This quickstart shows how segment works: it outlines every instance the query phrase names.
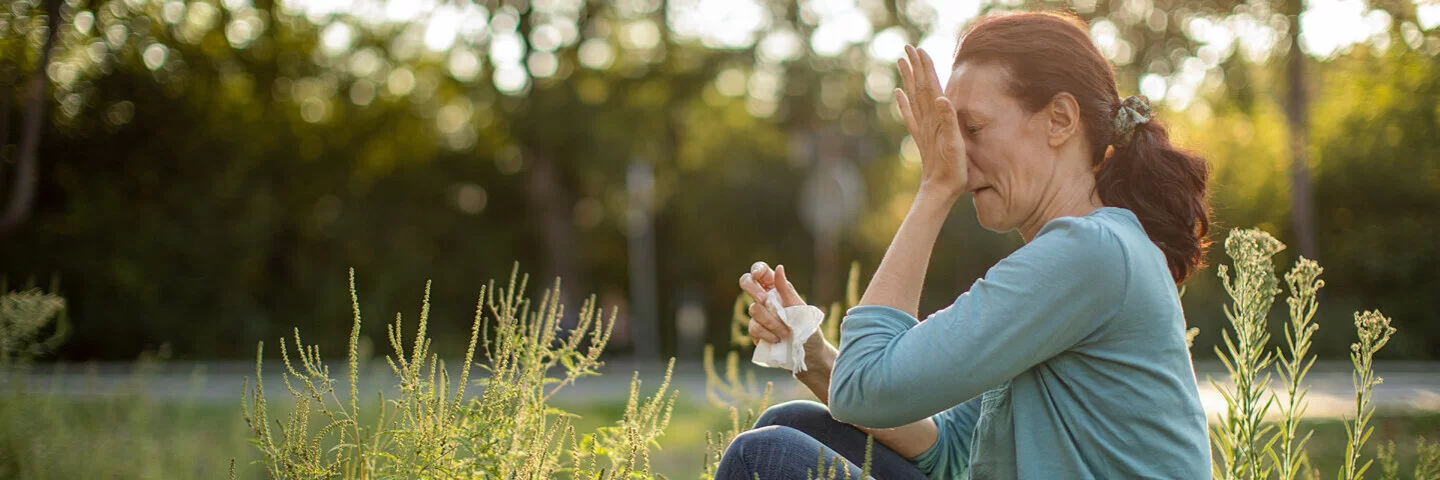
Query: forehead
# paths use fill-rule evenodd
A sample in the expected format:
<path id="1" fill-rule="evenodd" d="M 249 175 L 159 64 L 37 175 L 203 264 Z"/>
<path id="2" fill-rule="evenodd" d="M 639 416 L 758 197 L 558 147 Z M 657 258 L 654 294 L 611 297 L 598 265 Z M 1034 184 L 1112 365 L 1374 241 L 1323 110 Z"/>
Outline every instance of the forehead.
<path id="1" fill-rule="evenodd" d="M 996 113 L 1005 103 L 1015 101 L 1011 96 L 1009 72 L 1004 68 L 991 62 L 961 62 L 952 72 L 943 93 L 958 110 L 966 110 L 974 113 L 991 114 Z"/>

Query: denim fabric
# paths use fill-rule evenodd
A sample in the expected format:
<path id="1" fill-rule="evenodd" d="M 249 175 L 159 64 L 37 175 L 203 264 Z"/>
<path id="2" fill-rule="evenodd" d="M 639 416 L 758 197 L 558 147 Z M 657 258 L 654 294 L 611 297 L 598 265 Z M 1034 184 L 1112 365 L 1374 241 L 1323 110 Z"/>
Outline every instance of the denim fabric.
<path id="1" fill-rule="evenodd" d="M 836 464 L 836 478 L 847 478 L 837 464 L 842 458 L 853 479 L 860 480 L 868 435 L 851 425 L 835 421 L 825 405 L 812 401 L 798 400 L 775 405 L 766 410 L 757 421 L 754 429 L 738 435 L 725 451 L 715 480 L 753 480 L 758 475 L 761 480 L 782 480 L 816 478 L 815 470 L 823 455 L 826 471 Z M 871 477 L 880 480 L 925 480 L 925 475 L 909 460 L 878 442 L 873 445 Z"/>

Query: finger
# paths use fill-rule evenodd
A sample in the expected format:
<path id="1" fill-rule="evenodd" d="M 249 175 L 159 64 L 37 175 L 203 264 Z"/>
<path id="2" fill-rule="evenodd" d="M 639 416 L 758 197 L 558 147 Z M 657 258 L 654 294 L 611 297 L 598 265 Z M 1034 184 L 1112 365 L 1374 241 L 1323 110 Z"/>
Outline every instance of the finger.
<path id="1" fill-rule="evenodd" d="M 902 58 L 897 62 L 902 75 L 902 83 L 904 91 L 909 93 L 905 96 L 906 100 L 906 106 L 912 119 L 920 113 L 919 106 L 914 100 L 918 88 L 910 60 Z M 907 53 L 909 47 L 907 45 Z"/>
<path id="2" fill-rule="evenodd" d="M 756 302 L 763 303 L 767 293 L 767 289 L 760 285 L 753 277 L 752 273 L 746 273 L 740 277 L 739 284 L 743 291 L 749 295 Z"/>
<path id="3" fill-rule="evenodd" d="M 912 113 L 916 115 L 917 123 L 921 123 L 920 119 L 926 118 L 929 113 L 929 107 L 923 99 L 930 97 L 926 83 L 926 79 L 920 50 L 912 45 L 906 45 L 906 58 L 908 69 L 910 73 L 910 79 L 908 90 L 912 93 L 911 98 L 912 102 L 911 107 Z"/>
<path id="4" fill-rule="evenodd" d="M 777 342 L 790 334 L 788 327 L 773 313 L 767 309 L 764 305 L 757 303 L 752 303 L 749 310 L 752 320 L 756 321 L 772 334 L 772 342 Z"/>
<path id="5" fill-rule="evenodd" d="M 897 69 L 900 73 L 902 78 L 902 86 L 906 91 L 913 92 L 915 87 L 913 75 L 914 73 L 910 61 L 906 58 L 902 58 L 897 61 Z"/>
<path id="6" fill-rule="evenodd" d="M 918 53 L 921 72 L 924 75 L 926 79 L 934 79 L 934 82 L 930 82 L 932 87 L 938 87 L 938 74 L 932 58 L 925 50 L 919 48 Z"/>
<path id="7" fill-rule="evenodd" d="M 778 343 L 778 337 L 772 332 L 771 332 L 758 322 L 753 319 L 749 322 L 748 335 L 754 344 L 758 344 L 761 340 L 772 343 Z"/>
<path id="8" fill-rule="evenodd" d="M 789 282 L 785 274 L 784 265 L 777 266 L 775 277 L 776 288 L 781 295 L 782 304 L 788 306 L 804 305 L 805 303 L 796 290 L 792 283 Z"/>
<path id="9" fill-rule="evenodd" d="M 757 261 L 752 264 L 750 272 L 753 278 L 762 288 L 762 290 L 767 290 L 773 286 L 773 271 L 769 265 L 763 261 Z"/>
<path id="10" fill-rule="evenodd" d="M 752 329 L 752 332 L 758 332 L 759 337 L 776 344 L 789 334 L 788 327 L 777 317 L 762 305 L 758 304 L 752 304 L 751 312 L 751 320 L 753 325 L 757 325 L 762 328 L 757 331 Z M 756 336 L 756 333 L 752 333 L 751 336 Z"/>
<path id="11" fill-rule="evenodd" d="M 949 138 L 956 142 L 962 142 L 956 145 L 963 145 L 963 137 L 960 130 L 957 114 L 955 109 L 948 98 L 941 96 L 934 101 L 936 108 L 940 113 L 939 121 L 936 127 L 942 129 L 941 133 L 946 136 L 941 138 Z"/>
<path id="12" fill-rule="evenodd" d="M 934 102 L 937 109 L 941 111 L 940 121 L 936 122 L 936 139 L 944 145 L 944 156 L 956 162 L 955 166 L 963 184 L 967 180 L 966 167 L 965 143 L 953 105 L 949 102 L 948 98 L 940 97 Z"/>
<path id="13" fill-rule="evenodd" d="M 942 96 L 934 100 L 935 107 L 939 111 L 940 115 L 937 123 L 944 128 L 956 128 L 958 131 L 958 122 L 956 112 L 952 105 L 946 97 Z"/>
<path id="14" fill-rule="evenodd" d="M 921 67 L 921 71 L 917 73 L 923 77 L 926 90 L 925 93 L 929 100 L 943 95 L 943 90 L 939 83 L 938 73 L 933 61 L 927 52 L 920 50 L 918 54 L 920 58 Z"/>
<path id="15" fill-rule="evenodd" d="M 897 88 L 895 92 L 898 107 L 899 107 L 904 124 L 913 138 L 917 135 L 916 123 L 914 117 L 909 98 L 902 89 Z"/>

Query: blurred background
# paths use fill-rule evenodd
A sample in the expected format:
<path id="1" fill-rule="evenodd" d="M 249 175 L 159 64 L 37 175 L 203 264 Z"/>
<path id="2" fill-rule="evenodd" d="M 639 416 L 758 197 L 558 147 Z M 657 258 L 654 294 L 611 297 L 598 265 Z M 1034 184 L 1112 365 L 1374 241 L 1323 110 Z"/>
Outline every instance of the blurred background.
<path id="1" fill-rule="evenodd" d="M 1179 144 L 1209 159 L 1218 243 L 1233 228 L 1263 227 L 1290 247 L 1275 258 L 1282 273 L 1302 254 L 1324 266 L 1311 414 L 1321 420 L 1313 457 L 1333 464 L 1346 448 L 1338 415 L 1353 408 L 1348 357 L 1355 310 L 1380 308 L 1400 331 L 1382 351 L 1376 400 L 1387 412 L 1374 442 L 1399 438 L 1407 469 L 1417 449 L 1411 439 L 1440 429 L 1440 226 L 1440 0 L 1080 0 L 1073 3 L 1027 0 L 0 0 L 0 276 L 7 292 L 35 285 L 65 298 L 55 349 L 29 378 L 59 397 L 13 397 L 0 414 L 0 478 L 217 478 L 234 457 L 252 477 L 258 455 L 234 406 L 243 377 L 255 372 L 256 341 L 267 340 L 266 383 L 283 397 L 275 341 L 297 327 L 333 361 L 343 358 L 352 320 L 346 270 L 353 266 L 365 324 L 360 343 L 365 356 L 386 354 L 383 323 L 402 311 L 411 329 L 430 279 L 433 351 L 455 363 L 469 338 L 477 295 L 491 278 L 503 285 L 518 262 L 534 298 L 561 277 L 568 325 L 590 294 L 617 317 L 605 378 L 580 381 L 560 401 L 598 426 L 620 417 L 626 397 L 624 376 L 636 369 L 652 389 L 672 356 L 682 398 L 657 468 L 675 478 L 692 478 L 702 464 L 705 430 L 730 425 L 723 410 L 706 406 L 705 345 L 749 359 L 749 350 L 732 346 L 738 278 L 756 259 L 783 265 L 811 304 L 841 303 L 853 263 L 862 289 L 911 203 L 920 162 L 891 97 L 904 44 L 918 44 L 940 60 L 950 57 L 965 26 L 988 12 L 1035 9 L 1070 10 L 1084 19 L 1096 44 L 1115 66 L 1121 95 L 1147 94 Z M 967 199 L 955 208 L 937 246 L 921 301 L 924 313 L 943 307 L 1022 241 L 979 228 Z M 1225 295 L 1212 265 L 1230 263 L 1217 242 L 1207 267 L 1184 284 L 1187 321 L 1201 330 L 1194 349 L 1207 408 L 1225 408 L 1207 379 L 1226 376 L 1212 353 L 1223 340 Z M 807 395 L 783 371 L 766 370 L 780 401 Z M 362 378 L 367 392 L 393 380 L 379 363 Z M 1272 313 L 1275 345 L 1288 309 L 1278 302 Z"/>
<path id="2" fill-rule="evenodd" d="M 345 269 L 355 266 L 362 309 L 375 321 L 418 309 L 426 279 L 434 279 L 432 329 L 442 356 L 462 350 L 480 287 L 520 266 L 536 292 L 560 276 L 568 306 L 594 294 L 621 319 L 613 354 L 644 360 L 697 358 L 703 344 L 728 345 L 737 278 L 757 259 L 787 266 L 807 299 L 821 306 L 840 299 L 850 262 L 859 262 L 863 287 L 907 208 L 918 176 L 918 158 L 891 98 L 903 45 L 914 42 L 941 59 L 951 56 L 964 26 L 990 11 L 1063 8 L 1084 17 L 1097 46 L 1114 63 L 1122 95 L 1142 93 L 1154 100 L 1180 143 L 1210 160 L 1218 241 L 1233 227 L 1262 227 L 1290 245 L 1276 263 L 1286 270 L 1297 254 L 1317 259 L 1327 271 L 1316 349 L 1323 359 L 1346 360 L 1352 311 L 1379 307 L 1402 332 L 1381 355 L 1388 359 L 1437 360 L 1440 331 L 1440 6 L 1435 0 L 1192 1 L 860 0 L 496 0 L 465 2 L 426 0 L 18 0 L 0 8 L 0 273 L 12 285 L 52 286 L 67 299 L 71 335 L 56 355 L 63 360 L 127 360 L 166 344 L 175 359 L 241 359 L 253 356 L 255 341 L 285 335 L 296 325 L 328 351 L 341 352 L 351 324 Z M 946 305 L 1021 240 L 979 228 L 968 200 L 956 208 L 941 237 L 922 300 L 926 312 Z M 1190 279 L 1184 299 L 1202 353 L 1220 341 L 1223 294 L 1212 266 Z M 1223 248 L 1213 249 L 1210 264 L 1223 262 Z"/>

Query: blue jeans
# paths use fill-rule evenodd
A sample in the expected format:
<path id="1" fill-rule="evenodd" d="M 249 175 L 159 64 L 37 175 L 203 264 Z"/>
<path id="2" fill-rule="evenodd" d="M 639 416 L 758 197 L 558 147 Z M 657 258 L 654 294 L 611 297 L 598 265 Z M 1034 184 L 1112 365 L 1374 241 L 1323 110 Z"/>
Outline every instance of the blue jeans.
<path id="1" fill-rule="evenodd" d="M 716 480 L 754 480 L 757 474 L 761 480 L 787 480 L 825 477 L 814 472 L 822 455 L 827 471 L 842 458 L 850 472 L 850 479 L 860 480 L 868 435 L 856 427 L 834 420 L 825 404 L 806 400 L 796 400 L 775 405 L 766 410 L 757 421 L 754 429 L 738 435 L 725 451 L 715 476 Z M 923 480 L 927 479 L 911 461 L 876 441 L 872 449 L 871 476 L 879 480 Z M 847 478 L 837 465 L 836 479 Z"/>

